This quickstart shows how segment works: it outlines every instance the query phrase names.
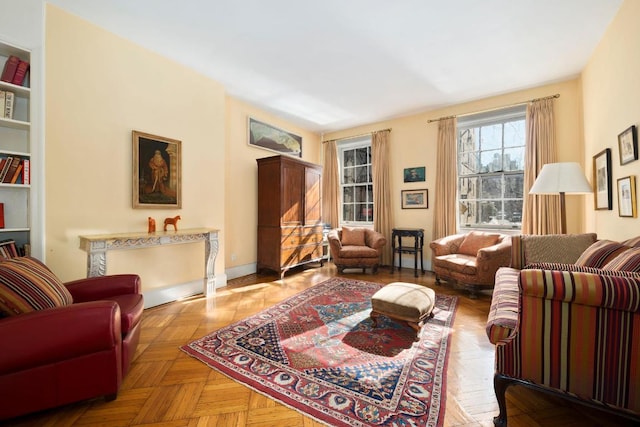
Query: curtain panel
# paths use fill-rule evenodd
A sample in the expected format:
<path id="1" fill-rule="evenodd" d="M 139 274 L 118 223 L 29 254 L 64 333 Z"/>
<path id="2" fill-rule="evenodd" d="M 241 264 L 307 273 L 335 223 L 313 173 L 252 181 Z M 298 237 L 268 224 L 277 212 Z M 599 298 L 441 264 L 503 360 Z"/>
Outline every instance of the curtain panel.
<path id="1" fill-rule="evenodd" d="M 437 147 L 436 171 L 437 175 L 435 194 L 433 230 L 432 237 L 434 240 L 457 232 L 457 134 L 456 128 L 457 124 L 456 117 L 439 120 Z"/>
<path id="2" fill-rule="evenodd" d="M 331 228 L 337 228 L 339 225 L 339 208 L 340 192 L 339 175 L 337 151 L 337 146 L 336 141 L 328 141 L 324 143 L 324 159 L 322 181 L 322 197 L 323 221 L 331 226 Z"/>
<path id="3" fill-rule="evenodd" d="M 393 225 L 392 208 L 391 185 L 389 169 L 390 169 L 389 154 L 389 129 L 372 133 L 372 162 L 374 201 L 374 230 L 382 233 L 387 240 L 387 248 L 384 248 L 382 258 L 382 265 L 391 265 L 392 260 L 389 248 L 391 244 L 391 234 Z"/>

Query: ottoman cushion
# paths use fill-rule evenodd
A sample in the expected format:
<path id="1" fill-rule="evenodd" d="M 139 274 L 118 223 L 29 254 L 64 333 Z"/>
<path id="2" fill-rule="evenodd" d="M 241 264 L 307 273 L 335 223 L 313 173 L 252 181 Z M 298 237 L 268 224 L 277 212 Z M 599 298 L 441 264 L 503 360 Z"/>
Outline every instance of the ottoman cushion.
<path id="1" fill-rule="evenodd" d="M 376 292 L 372 297 L 372 310 L 383 314 L 394 315 L 403 319 L 418 321 L 429 315 L 433 309 L 435 301 L 435 292 L 431 289 L 427 287 L 411 283 L 399 282 L 394 282 L 385 286 Z"/>

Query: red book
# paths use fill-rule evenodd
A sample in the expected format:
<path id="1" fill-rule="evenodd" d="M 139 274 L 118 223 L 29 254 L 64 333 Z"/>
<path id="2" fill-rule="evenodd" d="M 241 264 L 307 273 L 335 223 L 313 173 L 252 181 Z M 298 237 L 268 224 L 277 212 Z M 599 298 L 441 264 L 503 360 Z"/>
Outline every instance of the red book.
<path id="1" fill-rule="evenodd" d="M 12 83 L 18 85 L 22 85 L 24 82 L 26 74 L 29 69 L 30 64 L 28 62 L 24 61 L 20 61 L 15 72 L 14 76 L 12 80 Z"/>
<path id="2" fill-rule="evenodd" d="M 18 66 L 21 61 L 18 57 L 11 55 L 7 60 L 4 67 L 0 80 L 7 82 L 12 82 L 17 70 Z"/>
<path id="3" fill-rule="evenodd" d="M 0 203 L 0 228 L 5 228 L 4 211 L 4 203 Z"/>

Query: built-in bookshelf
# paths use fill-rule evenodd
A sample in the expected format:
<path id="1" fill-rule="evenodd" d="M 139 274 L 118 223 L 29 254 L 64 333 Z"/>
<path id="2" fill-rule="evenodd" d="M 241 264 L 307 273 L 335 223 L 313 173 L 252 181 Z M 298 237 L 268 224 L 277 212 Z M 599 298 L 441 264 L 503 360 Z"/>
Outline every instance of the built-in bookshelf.
<path id="1" fill-rule="evenodd" d="M 2 207 L 4 227 L 0 229 L 0 241 L 14 240 L 19 252 L 23 251 L 26 245 L 28 250 L 31 238 L 30 216 L 31 194 L 31 128 L 30 111 L 31 105 L 30 71 L 28 67 L 25 78 L 13 79 L 15 83 L 6 80 L 4 73 L 9 58 L 16 57 L 22 62 L 29 66 L 31 62 L 31 55 L 30 51 L 0 40 L 0 68 L 3 72 L 0 87 L 0 101 L 0 201 Z"/>

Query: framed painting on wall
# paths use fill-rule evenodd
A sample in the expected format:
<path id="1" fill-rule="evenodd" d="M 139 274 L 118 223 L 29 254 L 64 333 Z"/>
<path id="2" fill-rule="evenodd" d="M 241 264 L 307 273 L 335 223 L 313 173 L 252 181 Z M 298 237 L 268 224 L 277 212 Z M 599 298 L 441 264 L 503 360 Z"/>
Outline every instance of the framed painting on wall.
<path id="1" fill-rule="evenodd" d="M 619 149 L 620 161 L 620 165 L 626 164 L 638 159 L 638 149 L 637 132 L 636 127 L 637 126 L 633 125 L 620 134 L 618 135 Z"/>
<path id="2" fill-rule="evenodd" d="M 425 182 L 426 167 L 421 167 L 404 168 L 404 183 L 413 182 Z"/>
<path id="3" fill-rule="evenodd" d="M 635 176 L 629 176 L 618 179 L 617 182 L 618 204 L 620 217 L 631 217 L 635 218 L 637 216 L 636 199 L 636 195 Z"/>
<path id="4" fill-rule="evenodd" d="M 594 192 L 595 210 L 612 210 L 612 182 L 611 159 L 611 149 L 607 148 L 593 157 L 593 180 Z"/>
<path id="5" fill-rule="evenodd" d="M 136 131 L 132 131 L 133 153 L 133 208 L 181 208 L 181 141 Z"/>
<path id="6" fill-rule="evenodd" d="M 296 157 L 302 157 L 302 137 L 259 121 L 249 117 L 248 122 L 249 145 L 254 146 L 281 154 L 284 154 Z"/>
<path id="7" fill-rule="evenodd" d="M 418 190 L 402 190 L 401 193 L 402 205 L 402 209 L 428 209 L 428 189 L 420 189 Z"/>

